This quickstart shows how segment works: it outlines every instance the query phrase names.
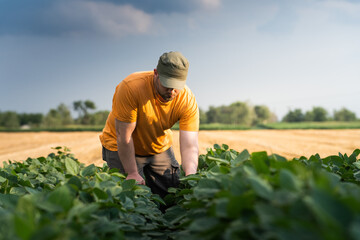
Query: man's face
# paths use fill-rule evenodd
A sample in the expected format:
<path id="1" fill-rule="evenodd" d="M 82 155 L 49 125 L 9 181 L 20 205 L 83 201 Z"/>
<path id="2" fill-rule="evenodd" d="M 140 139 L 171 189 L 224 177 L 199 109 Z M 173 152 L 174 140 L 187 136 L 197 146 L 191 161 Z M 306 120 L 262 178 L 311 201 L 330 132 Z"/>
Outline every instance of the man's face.
<path id="1" fill-rule="evenodd" d="M 179 94 L 181 90 L 179 89 L 169 88 L 163 87 L 160 81 L 158 73 L 156 72 L 154 76 L 155 79 L 154 80 L 155 88 L 157 92 L 163 99 L 163 100 L 167 102 L 172 100 Z"/>

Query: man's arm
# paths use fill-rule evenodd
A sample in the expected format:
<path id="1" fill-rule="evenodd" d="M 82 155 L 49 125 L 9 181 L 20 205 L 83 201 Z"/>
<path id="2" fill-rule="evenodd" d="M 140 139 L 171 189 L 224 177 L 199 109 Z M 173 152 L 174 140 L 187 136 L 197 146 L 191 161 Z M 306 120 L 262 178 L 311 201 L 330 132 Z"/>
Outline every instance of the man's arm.
<path id="1" fill-rule="evenodd" d="M 180 150 L 183 170 L 185 171 L 185 175 L 194 174 L 197 172 L 198 160 L 199 155 L 198 138 L 198 132 L 186 131 L 180 130 Z"/>
<path id="2" fill-rule="evenodd" d="M 139 185 L 140 184 L 145 185 L 145 181 L 138 172 L 135 156 L 135 152 L 132 134 L 136 126 L 136 122 L 130 123 L 122 122 L 116 119 L 115 120 L 115 125 L 117 138 L 118 154 L 125 171 L 128 174 L 127 179 L 135 179 Z"/>

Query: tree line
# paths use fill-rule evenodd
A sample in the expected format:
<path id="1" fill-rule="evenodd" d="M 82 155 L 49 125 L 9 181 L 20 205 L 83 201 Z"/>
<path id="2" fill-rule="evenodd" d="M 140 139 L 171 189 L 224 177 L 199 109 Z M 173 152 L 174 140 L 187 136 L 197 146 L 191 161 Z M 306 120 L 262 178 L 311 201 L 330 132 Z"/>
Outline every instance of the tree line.
<path id="1" fill-rule="evenodd" d="M 264 105 L 258 105 L 252 106 L 251 104 L 244 102 L 236 102 L 229 105 L 224 105 L 217 107 L 211 106 L 207 112 L 200 109 L 200 123 L 211 123 L 234 124 L 248 126 L 252 126 L 274 122 L 278 121 L 276 115 L 270 111 L 268 107 Z M 355 113 L 346 108 L 342 108 L 339 110 L 335 110 L 332 115 L 323 107 L 315 106 L 311 110 L 304 112 L 300 109 L 291 110 L 280 120 L 283 122 L 303 122 L 307 121 L 312 122 L 335 121 L 356 121 L 358 120 Z"/>
<path id="2" fill-rule="evenodd" d="M 283 117 L 282 121 L 285 122 L 301 122 L 310 121 L 314 122 L 335 121 L 356 121 L 357 119 L 356 114 L 353 112 L 344 107 L 339 110 L 335 110 L 333 114 L 334 115 L 330 115 L 328 111 L 324 108 L 323 107 L 315 106 L 311 110 L 304 112 L 300 109 L 291 110 Z"/>
<path id="3" fill-rule="evenodd" d="M 37 113 L 19 113 L 12 111 L 0 112 L 0 126 L 6 128 L 10 129 L 14 129 L 18 128 L 22 126 L 26 126 L 32 128 L 54 128 L 67 126 L 75 124 L 88 125 L 104 125 L 106 121 L 109 111 L 95 111 L 96 109 L 95 103 L 89 100 L 82 101 L 81 100 L 73 102 L 72 106 L 73 110 L 78 113 L 78 117 L 74 118 L 71 113 L 71 109 L 63 103 L 59 104 L 56 108 L 50 109 L 47 114 Z"/>
<path id="4" fill-rule="evenodd" d="M 72 109 L 79 114 L 77 118 L 73 118 L 69 107 L 62 103 L 56 108 L 50 109 L 48 113 L 44 115 L 40 113 L 17 113 L 12 111 L 0 112 L 0 127 L 10 128 L 18 128 L 21 126 L 38 127 L 53 128 L 66 126 L 74 124 L 79 125 L 105 125 L 109 111 L 96 111 L 95 103 L 89 100 L 83 101 L 78 100 L 72 103 Z M 203 124 L 213 123 L 228 124 L 248 126 L 254 126 L 278 121 L 277 116 L 269 110 L 268 106 L 262 105 L 252 105 L 246 102 L 237 101 L 228 105 L 216 106 L 210 106 L 207 111 L 200 110 L 200 123 Z M 299 122 L 310 121 L 314 122 L 331 121 L 357 121 L 356 114 L 345 108 L 335 111 L 331 116 L 326 109 L 316 106 L 311 110 L 304 112 L 300 109 L 291 110 L 282 118 L 281 122 Z"/>
<path id="5" fill-rule="evenodd" d="M 200 109 L 200 124 L 209 123 L 215 123 L 228 124 L 249 126 L 253 126 L 259 124 L 263 124 L 271 122 L 276 122 L 277 118 L 275 114 L 271 112 L 267 106 L 263 105 L 257 105 L 253 106 L 246 102 L 242 102 L 238 101 L 228 105 L 224 105 L 216 107 L 214 106 L 210 106 L 208 111 L 204 111 Z"/>

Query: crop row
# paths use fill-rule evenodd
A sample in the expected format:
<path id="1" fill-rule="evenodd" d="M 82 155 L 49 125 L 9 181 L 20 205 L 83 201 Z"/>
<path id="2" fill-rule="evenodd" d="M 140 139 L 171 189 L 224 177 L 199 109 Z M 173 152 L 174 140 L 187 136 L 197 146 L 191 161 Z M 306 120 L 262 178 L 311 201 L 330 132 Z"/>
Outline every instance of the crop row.
<path id="1" fill-rule="evenodd" d="M 290 161 L 276 154 L 268 156 L 266 152 L 249 153 L 246 149 L 241 152 L 231 149 L 226 145 L 215 145 L 205 154 L 200 156 L 198 174 L 182 177 L 180 187 L 169 189 L 170 194 L 163 199 L 151 193 L 150 189 L 145 186 L 137 185 L 134 180 L 125 180 L 125 176 L 105 166 L 99 168 L 94 165 L 84 166 L 65 148 L 56 147 L 56 153 L 51 153 L 47 157 L 29 158 L 22 162 L 9 162 L 4 164 L 0 171 L 0 239 L 186 239 L 360 239 L 360 162 L 358 158 L 360 150 L 356 150 L 349 156 L 345 154 L 323 158 L 316 154 L 308 158 L 303 157 Z M 161 205 L 166 205 L 166 211 L 159 211 Z"/>

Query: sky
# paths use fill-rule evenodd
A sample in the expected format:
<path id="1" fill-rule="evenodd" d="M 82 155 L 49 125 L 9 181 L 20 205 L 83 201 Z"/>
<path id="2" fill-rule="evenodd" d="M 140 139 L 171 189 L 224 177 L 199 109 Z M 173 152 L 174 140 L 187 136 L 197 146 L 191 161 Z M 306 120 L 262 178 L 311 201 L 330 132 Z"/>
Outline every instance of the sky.
<path id="1" fill-rule="evenodd" d="M 190 62 L 187 84 L 195 95 L 200 108 L 206 111 L 211 106 L 228 105 L 237 101 L 246 102 L 252 105 L 266 105 L 280 120 L 290 110 L 300 108 L 305 112 L 316 106 L 324 107 L 330 114 L 344 107 L 356 113 L 360 117 L 360 0 L 183 0 L 179 1 L 157 0 L 21 0 L 0 0 L 0 111 L 12 111 L 28 113 L 45 113 L 63 103 L 72 108 L 73 101 L 89 99 L 94 102 L 98 110 L 111 110 L 112 97 L 117 84 L 128 75 L 137 71 L 147 71 L 155 69 L 161 53 L 179 50 Z"/>

